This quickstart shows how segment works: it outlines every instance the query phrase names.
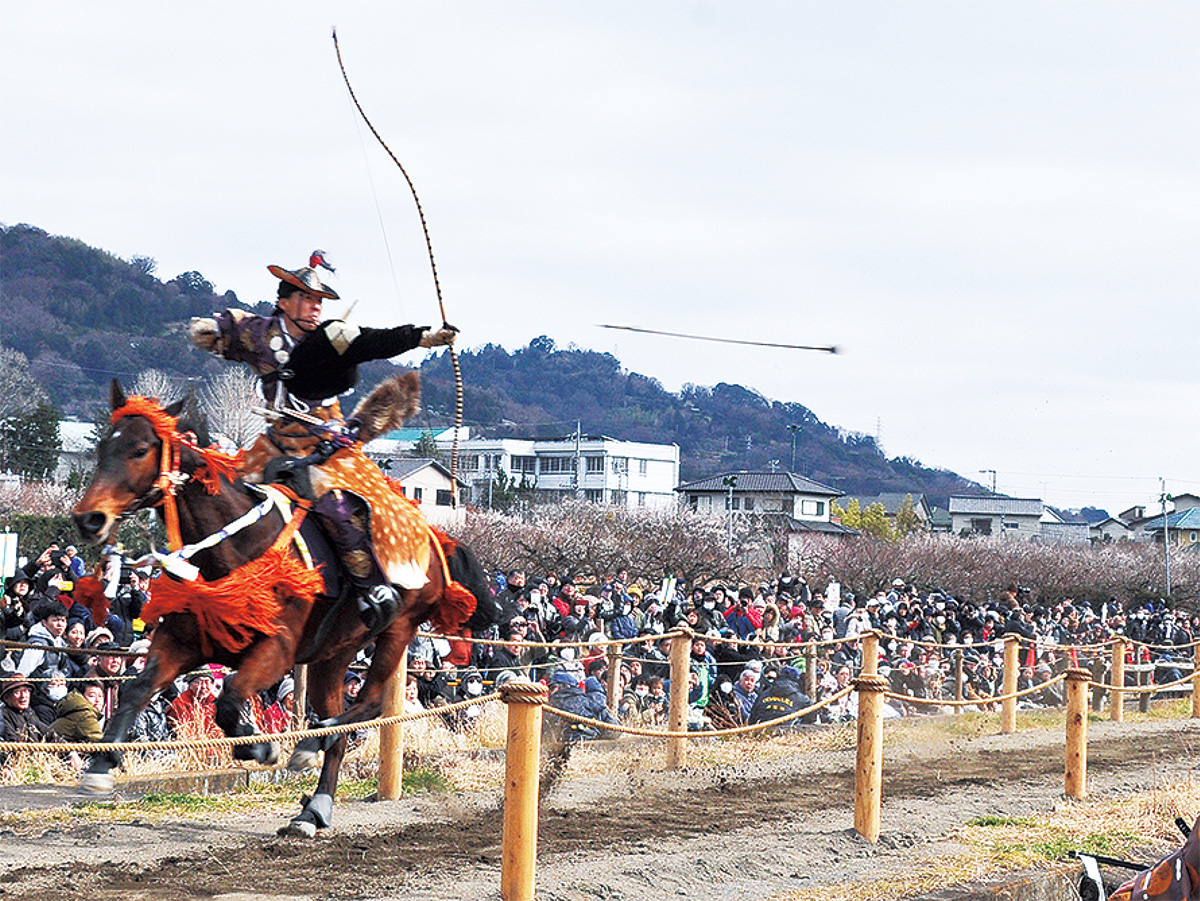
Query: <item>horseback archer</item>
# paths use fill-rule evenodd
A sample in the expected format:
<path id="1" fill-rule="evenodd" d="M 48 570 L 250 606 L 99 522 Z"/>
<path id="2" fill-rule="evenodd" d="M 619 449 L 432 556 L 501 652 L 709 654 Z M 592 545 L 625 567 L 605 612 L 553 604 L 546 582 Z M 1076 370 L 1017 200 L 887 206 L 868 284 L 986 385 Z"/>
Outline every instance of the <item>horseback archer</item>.
<path id="1" fill-rule="evenodd" d="M 438 329 L 409 325 L 386 328 L 359 327 L 340 318 L 322 319 L 324 300 L 339 300 L 339 294 L 319 279 L 317 268 L 334 271 L 321 250 L 312 253 L 308 266 L 291 271 L 272 264 L 268 269 L 279 281 L 275 310 L 268 317 L 230 308 L 212 318 L 192 318 L 188 333 L 194 345 L 226 359 L 246 363 L 260 376 L 262 393 L 269 407 L 277 411 L 292 411 L 329 422 L 343 419 L 337 397 L 357 385 L 357 364 L 393 357 L 417 347 L 451 346 L 458 330 L 447 324 Z M 360 493 L 352 472 L 338 472 L 338 467 L 327 463 L 332 448 L 326 443 L 326 453 L 304 454 L 299 448 L 311 449 L 314 443 L 295 445 L 295 433 L 272 425 L 247 453 L 249 478 L 267 459 L 283 454 L 291 458 L 290 473 L 295 484 L 312 487 L 312 512 L 317 515 L 356 591 L 359 616 L 371 631 L 381 630 L 397 613 L 400 596 L 392 582 L 411 589 L 425 580 L 422 571 L 384 570 L 374 549 L 371 536 L 372 503 Z M 297 474 L 295 460 L 313 467 Z M 347 423 L 347 430 L 352 436 L 355 424 Z"/>

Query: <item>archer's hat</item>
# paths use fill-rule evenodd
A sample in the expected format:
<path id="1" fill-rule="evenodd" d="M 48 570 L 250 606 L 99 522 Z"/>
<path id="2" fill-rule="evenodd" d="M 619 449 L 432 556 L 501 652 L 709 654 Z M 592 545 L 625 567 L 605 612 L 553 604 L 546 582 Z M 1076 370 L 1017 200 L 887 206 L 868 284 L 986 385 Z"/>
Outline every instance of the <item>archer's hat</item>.
<path id="1" fill-rule="evenodd" d="M 294 271 L 285 269 L 276 265 L 271 265 L 267 267 L 271 274 L 283 281 L 319 297 L 331 299 L 339 299 L 338 293 L 322 282 L 315 271 L 318 266 L 334 273 L 335 269 L 324 260 L 324 251 L 316 250 L 310 256 L 309 265 L 298 269 Z"/>

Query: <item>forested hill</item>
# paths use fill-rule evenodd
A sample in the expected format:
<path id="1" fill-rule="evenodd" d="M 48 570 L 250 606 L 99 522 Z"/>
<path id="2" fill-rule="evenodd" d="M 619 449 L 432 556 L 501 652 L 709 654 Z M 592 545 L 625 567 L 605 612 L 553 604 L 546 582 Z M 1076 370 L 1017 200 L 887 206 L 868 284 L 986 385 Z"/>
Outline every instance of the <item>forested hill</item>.
<path id="1" fill-rule="evenodd" d="M 854 495 L 871 495 L 886 491 L 923 492 L 943 507 L 950 493 L 980 493 L 980 487 L 949 471 L 929 469 L 908 458 L 886 459 L 870 436 L 848 433 L 821 422 L 800 403 L 773 401 L 739 385 L 689 386 L 677 394 L 666 391 L 654 378 L 626 371 L 612 354 L 556 347 L 552 338 L 541 336 L 513 353 L 493 344 L 461 353 L 467 421 L 475 434 L 544 437 L 573 433 L 578 420 L 584 433 L 631 440 L 680 444 L 683 479 L 688 480 L 732 469 L 790 468 L 794 436 L 798 472 Z M 143 369 L 154 368 L 181 379 L 206 377 L 224 364 L 188 347 L 183 327 L 190 317 L 241 304 L 232 291 L 219 296 L 199 272 L 187 272 L 164 281 L 156 277 L 154 260 L 142 257 L 126 261 L 73 239 L 53 236 L 27 225 L 0 226 L 0 345 L 19 351 L 29 359 L 30 371 L 62 412 L 91 420 L 114 374 L 128 383 Z M 448 358 L 444 353 L 423 364 L 424 410 L 418 425 L 449 425 L 453 418 L 453 382 Z M 384 362 L 364 367 L 363 386 L 369 388 L 395 367 Z"/>
<path id="2" fill-rule="evenodd" d="M 116 375 L 128 385 L 142 369 L 153 368 L 179 378 L 202 377 L 218 369 L 220 362 L 187 350 L 184 325 L 190 317 L 241 304 L 231 291 L 220 297 L 198 272 L 186 272 L 164 282 L 154 276 L 155 262 L 142 256 L 126 261 L 74 239 L 54 236 L 28 225 L 0 226 L 0 345 L 23 353 L 29 360 L 31 373 L 63 413 L 88 420 L 106 393 L 104 386 Z"/>
<path id="3" fill-rule="evenodd" d="M 544 335 L 511 353 L 494 344 L 460 353 L 465 390 L 465 419 L 474 432 L 494 436 L 561 436 L 574 433 L 576 420 L 584 433 L 638 441 L 679 443 L 683 480 L 688 481 L 724 471 L 791 467 L 794 424 L 796 472 L 855 495 L 873 495 L 887 491 L 923 492 L 942 507 L 951 493 L 984 493 L 979 486 L 951 472 L 927 468 L 914 460 L 884 457 L 872 436 L 850 433 L 824 423 L 800 403 L 773 401 L 743 386 L 721 383 L 711 387 L 688 385 L 678 394 L 666 391 L 656 379 L 623 370 L 618 359 L 611 354 L 585 350 L 560 350 Z M 426 405 L 435 414 L 453 410 L 453 387 L 448 358 L 443 355 L 428 361 L 422 369 Z"/>

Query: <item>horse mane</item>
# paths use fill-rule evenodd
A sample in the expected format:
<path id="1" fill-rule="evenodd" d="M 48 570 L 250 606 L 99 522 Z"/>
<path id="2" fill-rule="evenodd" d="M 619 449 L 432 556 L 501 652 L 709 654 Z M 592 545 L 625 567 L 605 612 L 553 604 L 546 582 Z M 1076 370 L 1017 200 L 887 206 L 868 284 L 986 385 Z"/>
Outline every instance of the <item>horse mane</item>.
<path id="1" fill-rule="evenodd" d="M 122 406 L 113 411 L 110 421 L 114 424 L 126 416 L 140 416 L 148 420 L 154 432 L 164 444 L 176 448 L 187 447 L 199 455 L 202 462 L 192 475 L 201 483 L 209 494 L 216 495 L 220 489 L 220 478 L 224 477 L 232 482 L 240 475 L 244 461 L 244 453 L 240 449 L 233 456 L 209 444 L 209 436 L 203 416 L 191 406 L 181 417 L 172 416 L 155 399 L 138 395 L 128 396 Z"/>

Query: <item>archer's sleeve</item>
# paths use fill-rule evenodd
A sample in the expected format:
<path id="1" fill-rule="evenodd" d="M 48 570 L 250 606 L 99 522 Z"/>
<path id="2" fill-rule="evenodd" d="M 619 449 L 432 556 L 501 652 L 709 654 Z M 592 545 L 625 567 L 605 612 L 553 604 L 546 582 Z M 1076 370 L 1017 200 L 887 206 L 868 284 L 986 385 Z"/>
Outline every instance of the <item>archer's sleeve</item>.
<path id="1" fill-rule="evenodd" d="M 325 323 L 322 327 L 331 345 L 346 364 L 355 365 L 369 361 L 391 358 L 419 346 L 420 339 L 426 328 L 421 326 L 407 325 L 388 328 L 359 327 L 336 320 Z"/>
<path id="2" fill-rule="evenodd" d="M 192 340 L 197 346 L 225 359 L 249 364 L 261 376 L 277 369 L 278 361 L 269 343 L 272 319 L 239 309 L 227 309 L 211 319 L 193 319 L 189 326 L 189 332 Z"/>

